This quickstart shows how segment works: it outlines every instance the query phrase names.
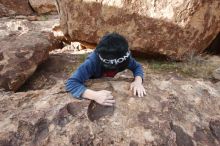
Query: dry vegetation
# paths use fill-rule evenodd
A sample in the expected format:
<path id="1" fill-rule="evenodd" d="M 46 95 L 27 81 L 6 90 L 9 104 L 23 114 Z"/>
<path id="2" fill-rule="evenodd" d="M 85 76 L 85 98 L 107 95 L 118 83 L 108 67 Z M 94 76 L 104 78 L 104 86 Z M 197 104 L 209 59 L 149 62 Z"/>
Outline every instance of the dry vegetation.
<path id="1" fill-rule="evenodd" d="M 185 61 L 180 62 L 180 61 L 160 60 L 150 59 L 152 60 L 140 59 L 141 58 L 137 59 L 139 61 L 144 65 L 145 73 L 175 73 L 182 76 L 187 77 L 201 78 L 208 79 L 212 79 L 212 72 L 219 67 L 220 63 L 220 57 L 216 56 L 211 56 L 205 55 L 207 56 L 192 56 L 188 57 Z"/>

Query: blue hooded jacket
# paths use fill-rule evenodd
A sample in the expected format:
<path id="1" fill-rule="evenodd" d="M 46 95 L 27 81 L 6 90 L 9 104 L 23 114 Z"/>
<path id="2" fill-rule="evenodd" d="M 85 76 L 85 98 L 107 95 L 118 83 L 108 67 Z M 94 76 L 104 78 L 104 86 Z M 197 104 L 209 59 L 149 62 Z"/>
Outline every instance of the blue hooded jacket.
<path id="1" fill-rule="evenodd" d="M 82 99 L 81 95 L 83 94 L 86 89 L 85 85 L 84 84 L 85 81 L 92 78 L 98 78 L 102 77 L 103 73 L 102 67 L 101 66 L 101 62 L 98 56 L 95 52 L 95 51 L 91 53 L 84 62 L 78 68 L 65 83 L 66 89 L 67 91 L 71 93 L 72 96 L 78 99 Z M 131 70 L 133 73 L 134 77 L 139 76 L 143 79 L 143 74 L 144 74 L 141 66 L 131 55 L 130 58 L 129 63 L 127 69 Z"/>

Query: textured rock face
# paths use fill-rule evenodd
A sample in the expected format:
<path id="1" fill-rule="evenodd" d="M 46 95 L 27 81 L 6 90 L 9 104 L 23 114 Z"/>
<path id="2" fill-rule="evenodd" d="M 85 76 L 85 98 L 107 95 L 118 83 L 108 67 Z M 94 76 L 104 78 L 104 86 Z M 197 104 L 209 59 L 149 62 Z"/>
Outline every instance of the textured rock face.
<path id="1" fill-rule="evenodd" d="M 49 50 L 53 48 L 52 36 L 50 33 L 34 32 L 29 32 L 19 36 L 12 36 L 4 39 L 0 41 L 1 50 L 0 51 L 1 56 L 0 63 L 1 68 L 0 69 L 0 87 L 5 89 L 10 90 L 16 91 L 28 78 L 30 76 L 33 74 L 37 67 L 42 61 L 46 60 L 49 54 Z"/>
<path id="2" fill-rule="evenodd" d="M 49 15 L 46 21 L 45 18 L 41 19 L 43 17 L 27 16 L 16 16 L 16 18 L 15 19 L 11 19 L 7 17 L 3 18 L 0 19 L 0 40 L 13 35 L 19 35 L 27 33 L 28 31 L 37 32 L 53 32 L 55 37 L 56 35 L 57 37 L 57 31 L 52 29 L 54 26 L 59 25 L 59 19 L 57 15 Z"/>
<path id="3" fill-rule="evenodd" d="M 145 1 L 111 0 L 106 1 L 100 0 L 85 0 L 81 1 L 75 0 L 57 0 L 61 17 L 61 26 L 66 35 L 70 36 L 72 40 L 79 40 L 94 43 L 98 43 L 100 37 L 104 35 L 107 32 L 115 31 L 125 36 L 130 43 L 131 49 L 147 53 L 158 53 L 167 55 L 171 57 L 180 58 L 185 55 L 185 56 L 189 53 L 197 53 L 205 49 L 217 35 L 220 29 L 220 1 L 218 0 L 207 1 L 201 0 L 174 0 L 163 1 L 149 0 Z"/>
<path id="4" fill-rule="evenodd" d="M 49 52 L 50 50 L 62 47 L 61 42 L 56 39 L 51 32 L 52 30 L 52 26 L 57 23 L 57 19 L 45 21 L 30 22 L 26 20 L 13 20 L 5 18 L 0 20 L 0 78 L 0 88 L 4 88 L 10 90 L 16 91 L 35 71 L 38 65 L 42 62 L 48 58 Z"/>
<path id="5" fill-rule="evenodd" d="M 39 14 L 42 14 L 52 12 L 57 12 L 56 5 L 56 0 L 29 0 L 30 4 L 35 11 L 36 12 Z"/>
<path id="6" fill-rule="evenodd" d="M 213 77 L 218 80 L 220 80 L 220 68 L 219 68 L 214 71 L 213 72 Z"/>
<path id="7" fill-rule="evenodd" d="M 144 85 L 147 90 L 147 95 L 142 98 L 134 97 L 128 89 L 130 82 L 126 79 L 110 80 L 106 79 L 90 81 L 86 85 L 95 90 L 99 90 L 104 89 L 112 91 L 116 101 L 115 107 L 103 107 L 87 100 L 78 101 L 72 98 L 69 94 L 65 92 L 63 81 L 58 82 L 55 86 L 49 89 L 23 92 L 13 94 L 4 92 L 0 92 L 0 144 L 5 145 L 46 145 L 51 146 L 62 145 L 114 145 L 118 146 L 137 145 L 144 145 L 191 146 L 203 146 L 207 145 L 218 146 L 220 143 L 220 108 L 220 94 L 215 85 L 210 82 L 199 79 L 187 79 L 175 78 L 168 75 L 163 76 L 157 75 L 146 76 Z"/>
<path id="8" fill-rule="evenodd" d="M 27 0 L 0 0 L 0 17 L 6 16 L 17 15 L 29 15 L 33 14 L 33 12 L 29 4 L 28 5 L 29 1 Z"/>
<path id="9" fill-rule="evenodd" d="M 1 18 L 0 21 L 0 40 L 4 40 L 3 39 L 11 36 L 17 34 L 22 34 L 27 32 L 31 29 L 30 27 L 34 25 L 30 25 L 32 24 L 26 20 L 20 20 L 20 21 L 15 19 L 15 20 L 10 19 L 6 18 L 5 19 Z"/>

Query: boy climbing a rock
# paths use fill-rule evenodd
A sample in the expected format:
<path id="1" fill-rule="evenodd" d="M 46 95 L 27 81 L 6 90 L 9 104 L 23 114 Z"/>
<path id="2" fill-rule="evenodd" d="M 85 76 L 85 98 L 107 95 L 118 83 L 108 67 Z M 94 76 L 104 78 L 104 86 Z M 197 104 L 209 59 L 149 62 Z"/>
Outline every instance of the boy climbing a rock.
<path id="1" fill-rule="evenodd" d="M 114 77 L 117 73 L 122 71 L 128 69 L 132 71 L 134 76 L 134 80 L 130 86 L 130 90 L 133 90 L 133 94 L 142 97 L 147 94 L 142 84 L 143 78 L 143 71 L 141 66 L 131 55 L 131 53 L 128 48 L 128 43 L 126 39 L 122 36 L 117 33 L 110 33 L 104 36 L 103 36 L 96 48 L 79 67 L 66 82 L 66 90 L 70 92 L 74 97 L 80 99 L 84 99 L 82 98 L 93 100 L 102 105 L 107 106 L 113 106 L 115 102 L 114 98 L 111 93 L 111 92 L 106 90 L 96 91 L 86 88 L 84 84 L 85 81 L 92 78 L 109 77 Z"/>

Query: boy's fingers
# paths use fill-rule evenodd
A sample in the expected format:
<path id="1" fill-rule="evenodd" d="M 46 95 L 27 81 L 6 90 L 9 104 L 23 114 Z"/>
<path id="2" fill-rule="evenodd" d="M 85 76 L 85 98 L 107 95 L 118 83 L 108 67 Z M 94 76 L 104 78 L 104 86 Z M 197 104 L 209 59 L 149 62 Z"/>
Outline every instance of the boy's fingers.
<path id="1" fill-rule="evenodd" d="M 105 92 L 108 96 L 112 96 L 112 92 L 111 91 L 107 91 Z"/>
<path id="2" fill-rule="evenodd" d="M 111 95 L 109 97 L 108 95 L 106 99 L 108 99 L 106 100 L 113 99 L 113 96 Z"/>
<path id="3" fill-rule="evenodd" d="M 115 100 L 107 100 L 104 102 L 109 103 L 115 103 Z"/>
<path id="4" fill-rule="evenodd" d="M 141 97 L 145 96 L 144 95 L 144 92 L 141 88 Z"/>
<path id="5" fill-rule="evenodd" d="M 111 93 L 111 91 L 106 90 L 102 90 L 106 93 Z"/>
<path id="6" fill-rule="evenodd" d="M 144 95 L 146 95 L 146 90 L 144 88 Z"/>
<path id="7" fill-rule="evenodd" d="M 138 93 L 138 97 L 141 97 L 141 92 L 139 88 Z"/>
<path id="8" fill-rule="evenodd" d="M 136 95 L 136 93 L 137 91 L 135 86 L 133 89 L 133 93 L 135 97 Z"/>
<path id="9" fill-rule="evenodd" d="M 130 85 L 130 89 L 128 90 L 132 90 L 133 89 L 133 85 Z"/>
<path id="10" fill-rule="evenodd" d="M 140 97 L 140 91 L 138 89 L 137 92 L 138 97 Z"/>
<path id="11" fill-rule="evenodd" d="M 102 105 L 109 106 L 113 106 L 113 104 L 111 103 L 106 103 L 106 102 Z"/>

